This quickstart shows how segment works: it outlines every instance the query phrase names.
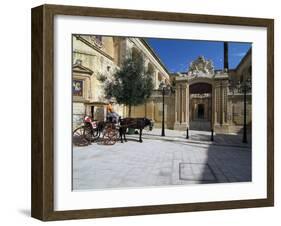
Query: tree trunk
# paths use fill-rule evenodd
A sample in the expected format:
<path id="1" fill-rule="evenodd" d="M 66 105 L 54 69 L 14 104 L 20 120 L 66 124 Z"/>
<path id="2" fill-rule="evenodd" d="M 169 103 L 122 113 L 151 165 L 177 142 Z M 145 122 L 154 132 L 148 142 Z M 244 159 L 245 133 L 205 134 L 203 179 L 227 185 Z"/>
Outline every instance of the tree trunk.
<path id="1" fill-rule="evenodd" d="M 129 105 L 129 117 L 131 117 L 131 105 Z"/>
<path id="2" fill-rule="evenodd" d="M 145 119 L 147 116 L 147 103 L 146 101 L 144 105 L 145 109 Z"/>

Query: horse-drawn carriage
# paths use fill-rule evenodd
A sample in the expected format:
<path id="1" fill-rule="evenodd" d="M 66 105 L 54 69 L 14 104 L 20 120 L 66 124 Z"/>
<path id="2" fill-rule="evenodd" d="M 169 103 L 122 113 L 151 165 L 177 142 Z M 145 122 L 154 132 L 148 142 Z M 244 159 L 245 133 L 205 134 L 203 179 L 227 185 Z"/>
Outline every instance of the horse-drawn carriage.
<path id="1" fill-rule="evenodd" d="M 89 116 L 85 116 L 83 125 L 77 128 L 73 132 L 73 144 L 77 146 L 85 146 L 91 144 L 91 142 L 98 142 L 107 145 L 112 145 L 116 143 L 120 139 L 121 143 L 123 143 L 123 137 L 125 141 L 127 141 L 126 136 L 126 132 L 128 128 L 139 129 L 139 142 L 142 142 L 142 131 L 147 125 L 151 131 L 153 126 L 152 121 L 146 118 L 120 118 L 116 120 L 110 117 L 105 121 L 100 121 L 92 120 Z"/>

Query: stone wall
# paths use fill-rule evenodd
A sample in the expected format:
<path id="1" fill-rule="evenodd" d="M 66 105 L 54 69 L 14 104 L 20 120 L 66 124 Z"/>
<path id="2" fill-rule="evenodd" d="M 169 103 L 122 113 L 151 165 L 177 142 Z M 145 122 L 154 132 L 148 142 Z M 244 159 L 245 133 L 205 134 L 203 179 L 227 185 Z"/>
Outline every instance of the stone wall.
<path id="1" fill-rule="evenodd" d="M 239 95 L 234 95 L 228 96 L 229 100 L 228 112 L 229 124 L 239 126 L 243 126 L 244 122 L 244 98 L 243 94 Z M 246 120 L 247 124 L 251 124 L 252 118 L 252 110 L 251 95 L 247 95 L 247 96 Z"/>
<path id="2" fill-rule="evenodd" d="M 72 106 L 74 107 L 72 108 L 73 114 L 73 129 L 77 128 L 78 127 L 83 123 L 83 119 L 85 114 L 85 105 L 82 103 L 76 103 L 74 102 Z"/>
<path id="3" fill-rule="evenodd" d="M 131 115 L 131 117 L 145 117 L 150 119 L 153 120 L 155 128 L 161 128 L 162 126 L 162 121 L 163 107 L 162 96 L 159 91 L 156 91 L 148 101 L 144 104 L 136 106 L 132 106 Z M 174 93 L 169 93 L 171 94 L 165 95 L 165 103 L 164 107 L 165 111 L 165 117 L 164 119 L 165 127 L 169 129 L 174 129 L 175 114 L 174 110 L 175 106 L 175 100 Z M 128 108 L 126 108 L 126 115 L 128 115 Z"/>

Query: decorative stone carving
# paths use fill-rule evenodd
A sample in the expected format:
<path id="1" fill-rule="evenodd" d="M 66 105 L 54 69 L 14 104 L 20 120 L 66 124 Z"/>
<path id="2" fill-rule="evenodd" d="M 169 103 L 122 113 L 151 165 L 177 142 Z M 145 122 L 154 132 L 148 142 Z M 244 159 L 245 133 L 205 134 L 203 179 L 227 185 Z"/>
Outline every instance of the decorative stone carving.
<path id="1" fill-rule="evenodd" d="M 90 36 L 90 39 L 92 43 L 93 44 L 99 48 L 102 48 L 103 45 L 102 40 L 102 36 L 98 35 L 94 36 Z"/>
<path id="2" fill-rule="evenodd" d="M 72 67 L 72 71 L 76 73 L 82 74 L 86 74 L 91 75 L 93 74 L 93 71 L 90 69 L 82 65 L 82 60 L 80 59 L 76 59 L 75 63 Z"/>
<path id="3" fill-rule="evenodd" d="M 211 93 L 205 93 L 199 94 L 201 93 L 196 93 L 194 94 L 190 94 L 190 98 L 210 98 L 211 97 Z"/>
<path id="4" fill-rule="evenodd" d="M 213 62 L 210 60 L 206 60 L 203 56 L 199 56 L 197 59 L 190 63 L 189 70 L 188 72 L 190 76 L 191 75 L 197 76 L 204 75 L 213 75 L 214 73 L 214 69 Z"/>

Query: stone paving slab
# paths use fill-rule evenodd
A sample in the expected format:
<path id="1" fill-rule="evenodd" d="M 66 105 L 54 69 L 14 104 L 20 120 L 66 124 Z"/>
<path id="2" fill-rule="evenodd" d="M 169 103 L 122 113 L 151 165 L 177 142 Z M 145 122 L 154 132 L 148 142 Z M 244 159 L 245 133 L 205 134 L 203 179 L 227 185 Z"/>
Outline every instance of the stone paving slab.
<path id="1" fill-rule="evenodd" d="M 216 183 L 217 181 L 216 175 L 215 174 L 209 165 L 210 164 L 202 163 L 191 163 L 181 162 L 179 165 L 179 176 L 180 180 L 182 180 L 195 181 L 199 179 L 199 181 L 204 182 Z"/>
<path id="2" fill-rule="evenodd" d="M 241 147 L 207 144 L 189 143 L 184 140 L 178 139 L 169 140 L 161 139 L 151 139 L 155 136 L 144 135 L 143 143 L 138 143 L 134 136 L 130 136 L 130 140 L 123 144 L 119 142 L 111 146 L 102 145 L 95 143 L 85 147 L 73 147 L 73 190 L 94 189 L 107 189 L 135 187 L 168 186 L 173 185 L 200 184 L 214 182 L 203 179 L 207 177 L 211 179 L 212 175 L 216 178 L 215 183 L 240 182 L 244 182 L 251 181 L 251 149 L 246 146 Z M 185 166 L 193 164 L 203 164 L 200 169 L 194 167 L 190 169 L 184 169 L 184 176 L 189 175 L 189 180 L 180 177 L 180 164 L 186 164 Z M 202 166 L 209 166 L 207 168 Z"/>

